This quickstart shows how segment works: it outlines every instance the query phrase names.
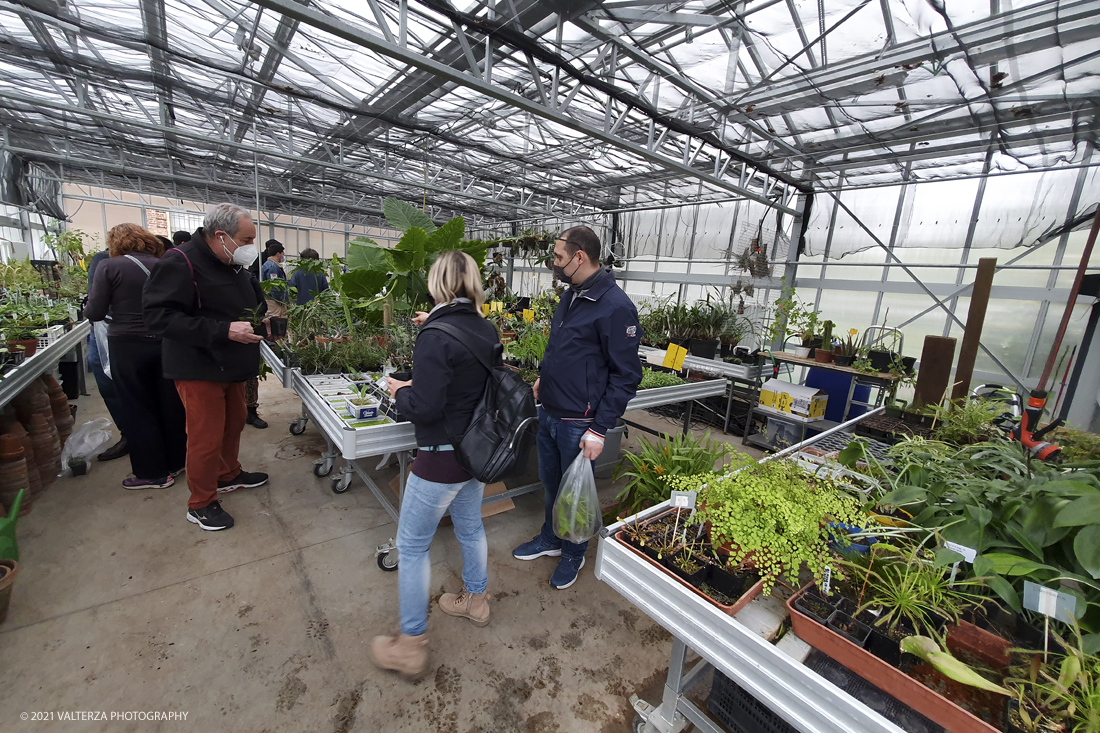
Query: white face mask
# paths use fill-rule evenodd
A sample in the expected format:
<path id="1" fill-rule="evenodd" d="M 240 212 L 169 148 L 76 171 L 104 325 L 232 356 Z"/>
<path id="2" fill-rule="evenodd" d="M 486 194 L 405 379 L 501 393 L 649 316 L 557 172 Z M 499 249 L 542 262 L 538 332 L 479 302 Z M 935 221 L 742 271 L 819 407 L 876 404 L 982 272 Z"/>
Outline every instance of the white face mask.
<path id="1" fill-rule="evenodd" d="M 222 238 L 223 246 L 223 250 L 231 259 L 232 263 L 242 268 L 248 268 L 258 258 L 258 248 L 256 244 L 246 245 L 238 245 L 236 250 L 230 253 L 224 244 L 224 235 Z M 229 239 L 236 244 L 235 240 Z"/>

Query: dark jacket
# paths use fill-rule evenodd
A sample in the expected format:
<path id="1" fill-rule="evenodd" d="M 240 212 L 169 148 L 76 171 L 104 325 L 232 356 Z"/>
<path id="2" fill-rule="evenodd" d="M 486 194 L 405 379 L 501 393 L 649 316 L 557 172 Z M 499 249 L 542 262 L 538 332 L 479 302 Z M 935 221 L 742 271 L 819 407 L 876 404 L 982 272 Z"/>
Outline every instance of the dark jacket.
<path id="1" fill-rule="evenodd" d="M 85 310 L 86 317 L 93 321 L 103 320 L 109 313 L 112 319 L 108 326 L 108 335 L 113 336 L 129 336 L 148 337 L 152 335 L 144 321 L 142 296 L 143 288 L 148 277 L 140 266 L 124 255 L 107 259 L 98 263 L 93 277 Z M 129 253 L 150 270 L 160 261 L 155 256 L 144 252 Z"/>
<path id="2" fill-rule="evenodd" d="M 474 409 L 483 395 L 488 372 L 468 349 L 450 336 L 437 330 L 426 330 L 419 335 L 414 349 L 412 386 L 399 390 L 396 395 L 397 408 L 403 416 L 414 424 L 418 446 L 450 445 L 451 439 L 447 426 L 456 434 L 467 428 Z M 487 358 L 491 358 L 491 346 L 500 343 L 494 326 L 476 313 L 472 304 L 453 304 L 434 312 L 425 323 L 445 322 L 473 335 L 466 343 L 485 350 Z"/>
<path id="3" fill-rule="evenodd" d="M 247 312 L 258 306 L 261 314 L 266 313 L 266 304 L 258 282 L 249 270 L 223 264 L 215 255 L 200 235 L 169 252 L 155 266 L 144 290 L 143 299 L 145 321 L 151 332 L 163 337 L 164 376 L 169 379 L 220 382 L 243 382 L 258 374 L 260 356 L 258 344 L 245 344 L 228 340 L 229 323 L 247 319 Z M 194 272 L 194 279 L 184 255 L 188 257 Z"/>
<path id="4" fill-rule="evenodd" d="M 627 404 L 635 395 L 643 373 L 638 351 L 642 334 L 634 304 L 617 285 L 611 270 L 607 269 L 579 296 L 570 288 L 563 294 L 552 321 L 550 337 L 540 369 L 539 401 L 550 416 L 562 419 L 590 419 L 592 431 L 604 436 L 624 413 Z"/>
<path id="5" fill-rule="evenodd" d="M 320 273 L 309 272 L 299 269 L 290 274 L 289 285 L 296 289 L 296 305 L 303 305 L 309 302 L 320 293 L 328 290 L 329 286 L 326 276 Z"/>
<path id="6" fill-rule="evenodd" d="M 87 270 L 89 291 L 90 291 L 96 269 L 101 262 L 109 258 L 109 254 L 107 250 L 101 250 L 93 256 L 89 262 Z M 88 360 L 90 364 L 99 365 L 101 361 L 98 349 L 98 343 L 93 332 L 88 339 Z"/>

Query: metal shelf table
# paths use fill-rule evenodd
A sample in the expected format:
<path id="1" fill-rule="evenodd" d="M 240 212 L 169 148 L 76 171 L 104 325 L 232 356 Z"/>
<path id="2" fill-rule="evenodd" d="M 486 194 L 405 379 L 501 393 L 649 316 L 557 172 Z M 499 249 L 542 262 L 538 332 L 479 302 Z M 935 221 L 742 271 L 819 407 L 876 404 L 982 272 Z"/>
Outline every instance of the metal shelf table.
<path id="1" fill-rule="evenodd" d="M 680 733 L 690 724 L 707 733 L 723 733 L 721 729 L 685 695 L 712 665 L 801 732 L 805 733 L 906 733 L 902 729 L 801 664 L 812 649 L 789 630 L 777 645 L 767 640 L 782 622 L 786 609 L 773 598 L 757 598 L 733 618 L 683 585 L 613 537 L 627 523 L 655 516 L 671 506 L 668 501 L 601 530 L 594 574 L 674 636 L 669 672 L 660 705 L 655 707 L 633 696 L 630 700 L 639 714 L 634 730 L 640 733 Z M 797 452 L 826 436 L 847 430 L 867 416 L 863 415 L 761 461 Z M 703 658 L 692 669 L 685 669 L 688 648 Z M 878 414 L 884 408 L 877 408 L 867 414 Z"/>
<path id="2" fill-rule="evenodd" d="M 41 375 L 50 370 L 67 354 L 75 348 L 80 349 L 91 330 L 91 323 L 86 320 L 75 324 L 73 328 L 45 349 L 36 350 L 34 354 L 12 370 L 6 373 L 0 383 L 0 407 L 5 406 Z M 83 370 L 83 359 L 77 358 Z"/>

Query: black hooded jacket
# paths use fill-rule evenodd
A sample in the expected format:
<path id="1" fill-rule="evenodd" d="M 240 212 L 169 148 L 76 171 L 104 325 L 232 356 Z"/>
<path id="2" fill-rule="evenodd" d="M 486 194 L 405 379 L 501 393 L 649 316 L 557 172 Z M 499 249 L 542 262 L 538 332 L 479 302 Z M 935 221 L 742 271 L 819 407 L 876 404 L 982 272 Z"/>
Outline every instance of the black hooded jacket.
<path id="1" fill-rule="evenodd" d="M 150 332 L 163 338 L 163 374 L 167 379 L 221 382 L 243 382 L 258 374 L 260 359 L 259 345 L 239 343 L 228 338 L 229 324 L 235 321 L 249 320 L 249 310 L 258 307 L 260 315 L 266 313 L 266 304 L 259 283 L 249 270 L 224 264 L 213 254 L 200 229 L 190 241 L 167 253 L 152 269 L 143 291 L 144 320 Z"/>

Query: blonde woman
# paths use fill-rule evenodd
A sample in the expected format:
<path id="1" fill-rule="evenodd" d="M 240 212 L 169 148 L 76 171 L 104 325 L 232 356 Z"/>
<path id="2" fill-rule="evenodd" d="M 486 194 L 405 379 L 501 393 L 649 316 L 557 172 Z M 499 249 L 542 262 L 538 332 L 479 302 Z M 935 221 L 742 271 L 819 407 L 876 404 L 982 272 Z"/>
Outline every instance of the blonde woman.
<path id="1" fill-rule="evenodd" d="M 497 358 L 499 340 L 495 327 L 481 316 L 485 298 L 477 265 L 470 255 L 457 250 L 444 252 L 433 265 L 428 276 L 428 289 L 436 305 L 421 323 L 446 322 L 469 336 L 463 343 L 436 329 L 424 331 L 416 341 L 411 382 L 388 380 L 389 391 L 402 415 L 414 424 L 419 449 L 403 494 L 398 530 L 400 633 L 396 636 L 378 636 L 372 641 L 371 652 L 376 665 L 415 680 L 425 672 L 428 663 L 427 626 L 430 580 L 429 548 L 441 518 L 449 510 L 462 553 L 464 590 L 458 594 L 445 593 L 438 602 L 443 613 L 468 619 L 481 627 L 489 622 L 486 538 L 480 513 L 484 487 L 458 464 L 449 435 L 464 431 L 483 393 L 489 374 L 469 349 L 482 349 L 491 360 Z"/>

